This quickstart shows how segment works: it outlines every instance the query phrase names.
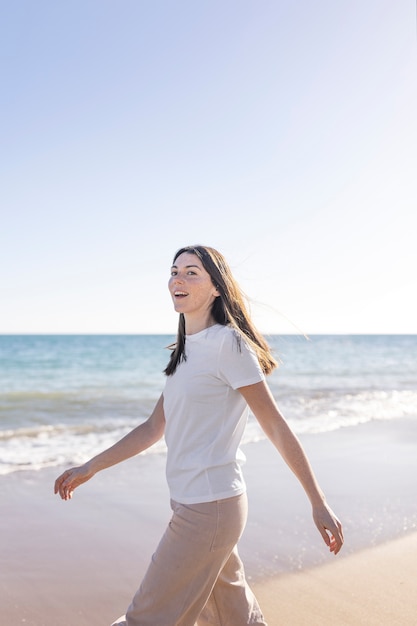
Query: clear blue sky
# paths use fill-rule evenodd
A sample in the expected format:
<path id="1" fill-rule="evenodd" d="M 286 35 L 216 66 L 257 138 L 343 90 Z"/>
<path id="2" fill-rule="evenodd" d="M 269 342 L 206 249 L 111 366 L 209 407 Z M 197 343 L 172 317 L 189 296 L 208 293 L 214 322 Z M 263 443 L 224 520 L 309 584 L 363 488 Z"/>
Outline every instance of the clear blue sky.
<path id="1" fill-rule="evenodd" d="M 331 333 L 417 332 L 417 69 L 415 1 L 398 0 L 273 0 L 170 1 L 152 0 L 23 0 L 1 3 L 1 122 L 0 333 L 40 332 L 175 332 L 177 320 L 166 287 L 173 252 L 182 245 L 201 242 L 216 247 L 226 255 L 243 289 L 253 299 L 252 313 L 263 332 Z"/>

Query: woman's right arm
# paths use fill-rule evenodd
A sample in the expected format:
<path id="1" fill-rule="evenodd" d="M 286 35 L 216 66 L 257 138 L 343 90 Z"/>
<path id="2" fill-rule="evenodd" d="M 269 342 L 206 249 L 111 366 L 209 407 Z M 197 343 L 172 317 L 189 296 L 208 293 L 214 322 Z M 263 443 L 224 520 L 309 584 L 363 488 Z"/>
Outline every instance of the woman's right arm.
<path id="1" fill-rule="evenodd" d="M 90 479 L 98 472 L 121 462 L 140 453 L 158 441 L 163 435 L 165 427 L 165 419 L 163 407 L 163 396 L 161 395 L 150 417 L 115 444 L 106 450 L 94 457 L 84 464 L 80 466 L 68 469 L 55 480 L 54 493 L 60 495 L 62 499 L 66 500 L 71 499 L 73 493 L 76 488 Z"/>

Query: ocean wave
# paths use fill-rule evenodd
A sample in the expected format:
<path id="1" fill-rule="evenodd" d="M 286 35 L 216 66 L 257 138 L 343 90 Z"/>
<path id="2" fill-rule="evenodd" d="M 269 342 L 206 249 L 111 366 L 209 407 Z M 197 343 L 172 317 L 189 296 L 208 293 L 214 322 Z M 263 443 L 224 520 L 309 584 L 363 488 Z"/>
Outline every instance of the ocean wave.
<path id="1" fill-rule="evenodd" d="M 81 420 L 60 421 L 56 423 L 30 423 L 0 430 L 0 474 L 6 474 L 17 470 L 38 469 L 45 467 L 81 463 L 113 444 L 147 417 L 122 416 L 120 410 L 116 417 L 111 418 L 101 415 L 91 414 Z M 334 390 L 316 390 L 302 394 L 285 394 L 278 399 L 281 410 L 294 430 L 298 435 L 324 433 L 347 427 L 354 427 L 372 420 L 394 420 L 400 418 L 417 416 L 417 392 L 409 390 L 363 390 L 355 392 L 341 393 Z M 245 432 L 243 443 L 258 442 L 266 437 L 256 421 L 251 415 Z M 165 444 L 161 441 L 144 454 L 164 454 L 166 450 Z M 108 406 L 104 412 L 108 416 Z"/>
<path id="2" fill-rule="evenodd" d="M 362 390 L 355 392 L 343 393 L 332 391 L 324 393 L 318 392 L 297 397 L 293 396 L 284 400 L 283 404 L 288 412 L 289 420 L 298 432 L 323 432 L 350 425 L 354 426 L 372 420 L 388 420 L 411 416 L 417 416 L 417 392 L 409 390 Z"/>
<path id="3" fill-rule="evenodd" d="M 34 392 L 30 391 L 6 393 L 0 394 L 0 427 L 3 431 L 18 428 L 31 428 L 40 425 L 54 428 L 59 427 L 59 423 L 73 422 L 76 429 L 78 424 L 90 423 L 93 419 L 98 424 L 104 423 L 111 419 L 116 420 L 133 418 L 137 421 L 147 417 L 155 404 L 158 396 L 150 392 L 139 394 L 128 393 L 124 389 L 117 393 L 104 391 L 97 393 L 97 391 L 84 390 L 75 392 Z"/>
<path id="4" fill-rule="evenodd" d="M 37 470 L 47 467 L 68 464 L 73 465 L 82 463 L 86 460 L 112 445 L 139 424 L 135 421 L 120 421 L 116 422 L 93 423 L 72 425 L 62 424 L 0 431 L 1 454 L 0 459 L 0 474 L 6 474 L 21 470 Z M 165 443 L 161 441 L 145 452 L 145 454 L 163 453 L 166 449 Z"/>

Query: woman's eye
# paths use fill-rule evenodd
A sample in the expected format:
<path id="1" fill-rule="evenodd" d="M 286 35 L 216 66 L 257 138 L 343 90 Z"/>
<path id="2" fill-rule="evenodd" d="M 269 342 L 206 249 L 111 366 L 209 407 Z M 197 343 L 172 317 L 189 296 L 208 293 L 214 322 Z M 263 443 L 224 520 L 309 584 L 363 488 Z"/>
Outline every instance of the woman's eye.
<path id="1" fill-rule="evenodd" d="M 171 276 L 176 276 L 177 274 L 177 272 L 175 271 L 171 271 L 171 275 L 170 273 Z"/>

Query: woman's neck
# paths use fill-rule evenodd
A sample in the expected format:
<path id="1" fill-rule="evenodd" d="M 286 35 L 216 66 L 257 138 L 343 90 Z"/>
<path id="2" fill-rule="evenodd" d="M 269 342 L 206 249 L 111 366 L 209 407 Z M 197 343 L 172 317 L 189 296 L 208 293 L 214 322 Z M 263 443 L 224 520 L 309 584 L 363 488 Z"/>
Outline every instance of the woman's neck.
<path id="1" fill-rule="evenodd" d="M 214 320 L 210 314 L 207 318 L 201 318 L 193 319 L 185 318 L 185 331 L 186 335 L 193 335 L 212 326 L 216 324 L 215 320 Z"/>

